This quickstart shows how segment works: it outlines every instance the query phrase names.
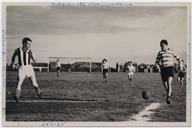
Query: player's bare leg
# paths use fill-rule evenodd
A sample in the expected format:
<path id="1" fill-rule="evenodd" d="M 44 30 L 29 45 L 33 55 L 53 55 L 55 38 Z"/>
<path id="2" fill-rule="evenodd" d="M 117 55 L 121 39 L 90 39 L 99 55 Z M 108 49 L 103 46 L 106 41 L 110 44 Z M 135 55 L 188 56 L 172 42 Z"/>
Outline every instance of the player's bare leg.
<path id="1" fill-rule="evenodd" d="M 36 91 L 39 98 L 41 98 L 42 94 L 42 92 L 38 86 L 36 79 L 37 78 L 33 75 L 34 76 L 29 77 L 31 81 L 33 86 L 34 86 L 35 90 Z"/>
<path id="2" fill-rule="evenodd" d="M 182 87 L 184 82 L 184 78 L 182 77 L 178 77 L 177 80 L 178 81 L 180 86 Z"/>
<path id="3" fill-rule="evenodd" d="M 105 82 L 106 77 L 104 73 L 103 75 L 103 79 Z"/>
<path id="4" fill-rule="evenodd" d="M 168 88 L 166 101 L 168 105 L 169 104 L 171 103 L 170 98 L 172 94 L 172 83 L 173 77 L 169 77 L 168 80 L 168 87 L 167 85 Z"/>
<path id="5" fill-rule="evenodd" d="M 19 73 L 19 76 L 17 78 L 17 86 L 15 94 L 15 98 L 16 102 L 19 102 L 20 97 L 21 93 L 21 86 L 25 78 L 23 75 L 22 77 Z"/>
<path id="6" fill-rule="evenodd" d="M 57 75 L 58 77 L 62 74 L 60 74 L 60 70 L 57 71 Z"/>
<path id="7" fill-rule="evenodd" d="M 128 75 L 128 80 L 130 81 L 130 85 L 132 85 L 133 80 L 133 76 L 132 75 Z"/>
<path id="8" fill-rule="evenodd" d="M 105 77 L 105 82 L 109 81 L 108 80 L 108 74 L 106 72 Z"/>
<path id="9" fill-rule="evenodd" d="M 172 94 L 172 83 L 173 77 L 169 77 L 168 82 L 168 96 L 170 97 Z"/>
<path id="10" fill-rule="evenodd" d="M 131 75 L 131 82 L 130 80 L 132 86 L 133 84 L 133 75 Z"/>
<path id="11" fill-rule="evenodd" d="M 181 78 L 179 76 L 178 75 L 177 80 L 179 83 Z"/>
<path id="12" fill-rule="evenodd" d="M 130 78 L 130 85 L 132 85 L 132 78 Z"/>
<path id="13" fill-rule="evenodd" d="M 167 81 L 163 81 L 163 85 L 166 92 L 167 94 L 168 88 L 168 82 Z"/>
<path id="14" fill-rule="evenodd" d="M 180 82 L 180 86 L 183 87 L 184 83 L 184 77 L 181 77 Z"/>
<path id="15" fill-rule="evenodd" d="M 170 102 L 168 94 L 169 94 L 168 81 L 163 81 L 163 85 L 166 92 L 167 98 L 166 96 L 166 100 L 167 104 L 170 104 Z"/>

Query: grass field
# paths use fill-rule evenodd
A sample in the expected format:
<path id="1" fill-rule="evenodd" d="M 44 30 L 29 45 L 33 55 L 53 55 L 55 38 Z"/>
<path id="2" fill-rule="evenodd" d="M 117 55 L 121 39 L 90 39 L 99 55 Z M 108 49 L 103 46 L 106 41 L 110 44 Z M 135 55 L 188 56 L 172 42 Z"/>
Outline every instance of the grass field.
<path id="1" fill-rule="evenodd" d="M 147 106 L 153 103 L 160 103 L 160 107 L 154 110 L 150 110 L 154 112 L 154 113 L 150 115 L 150 121 L 155 122 L 186 122 L 186 87 L 180 87 L 174 77 L 173 86 L 173 90 L 172 103 L 169 105 L 166 104 L 165 99 L 166 95 L 162 85 L 161 78 L 159 73 L 136 73 L 134 77 L 134 84 L 130 86 L 126 73 L 109 73 L 109 81 L 106 83 L 102 81 L 102 73 L 85 73 L 80 72 L 68 73 L 62 72 L 62 76 L 57 77 L 55 72 L 36 72 L 36 75 L 39 86 L 43 92 L 42 100 L 38 98 L 34 89 L 27 78 L 22 85 L 22 93 L 21 102 L 17 103 L 13 101 L 13 93 L 16 87 L 16 78 L 17 72 L 7 72 L 6 91 L 6 120 L 9 121 L 129 121 L 133 115 L 138 113 Z M 143 100 L 140 93 L 144 90 L 150 90 L 153 96 L 148 100 Z"/>

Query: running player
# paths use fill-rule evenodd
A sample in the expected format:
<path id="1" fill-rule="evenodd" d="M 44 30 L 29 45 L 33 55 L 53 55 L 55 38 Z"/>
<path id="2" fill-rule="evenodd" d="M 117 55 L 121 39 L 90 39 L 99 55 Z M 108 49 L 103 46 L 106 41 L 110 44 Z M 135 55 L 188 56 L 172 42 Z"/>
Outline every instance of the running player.
<path id="1" fill-rule="evenodd" d="M 173 51 L 168 48 L 168 44 L 167 40 L 161 40 L 160 44 L 161 50 L 158 54 L 156 60 L 155 65 L 159 68 L 160 66 L 161 75 L 164 87 L 166 91 L 167 95 L 166 100 L 167 104 L 170 104 L 171 103 L 170 99 L 172 92 L 172 82 L 174 74 L 174 67 L 173 67 L 174 65 L 173 58 L 177 58 L 175 59 L 179 62 L 181 61 L 180 57 L 176 55 L 174 51 Z"/>
<path id="2" fill-rule="evenodd" d="M 180 82 L 180 86 L 182 87 L 184 83 L 184 78 L 186 74 L 186 70 L 183 59 L 182 61 L 179 62 L 179 70 L 178 68 L 179 71 L 177 81 Z"/>
<path id="3" fill-rule="evenodd" d="M 130 82 L 132 84 L 134 72 L 135 72 L 135 67 L 133 66 L 131 60 L 130 63 L 129 61 L 127 65 L 128 79 Z"/>
<path id="4" fill-rule="evenodd" d="M 21 93 L 21 86 L 23 82 L 26 77 L 29 77 L 40 99 L 41 97 L 41 91 L 39 87 L 38 86 L 35 75 L 33 68 L 31 64 L 31 59 L 35 64 L 36 62 L 34 56 L 30 48 L 32 40 L 30 38 L 26 37 L 27 38 L 23 38 L 22 43 L 22 48 L 17 48 L 14 53 L 12 57 L 12 62 L 11 60 L 10 68 L 12 68 L 15 61 L 16 56 L 18 56 L 19 67 L 18 72 L 17 81 L 17 85 L 15 94 L 15 98 L 16 102 L 19 102 L 19 100 Z"/>
<path id="5" fill-rule="evenodd" d="M 59 78 L 61 70 L 61 65 L 59 59 L 57 59 L 56 64 L 57 75 Z"/>
<path id="6" fill-rule="evenodd" d="M 106 83 L 108 80 L 108 75 L 109 65 L 106 59 L 103 59 L 102 64 L 102 69 L 103 75 L 103 79 Z"/>

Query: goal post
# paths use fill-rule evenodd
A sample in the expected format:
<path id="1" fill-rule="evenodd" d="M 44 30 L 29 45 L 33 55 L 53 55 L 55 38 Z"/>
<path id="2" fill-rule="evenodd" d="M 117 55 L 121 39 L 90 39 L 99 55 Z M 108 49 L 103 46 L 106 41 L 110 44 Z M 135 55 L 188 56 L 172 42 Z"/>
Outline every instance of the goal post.
<path id="1" fill-rule="evenodd" d="M 61 65 L 61 70 L 66 71 L 85 71 L 92 72 L 92 61 L 91 57 L 48 57 L 48 59 L 49 71 L 54 70 L 55 70 L 56 66 L 56 61 L 59 60 Z"/>

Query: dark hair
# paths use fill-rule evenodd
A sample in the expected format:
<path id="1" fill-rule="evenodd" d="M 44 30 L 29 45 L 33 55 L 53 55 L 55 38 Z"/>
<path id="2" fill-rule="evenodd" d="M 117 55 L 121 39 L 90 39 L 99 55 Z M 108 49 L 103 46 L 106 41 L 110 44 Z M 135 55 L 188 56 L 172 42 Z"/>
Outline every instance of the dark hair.
<path id="1" fill-rule="evenodd" d="M 102 62 L 105 63 L 103 62 L 108 60 L 105 59 L 104 58 Z"/>
<path id="2" fill-rule="evenodd" d="M 163 44 L 168 45 L 168 44 L 167 40 L 163 39 L 162 41 L 161 39 L 160 46 L 162 47 Z"/>
<path id="3" fill-rule="evenodd" d="M 131 64 L 132 64 L 132 61 L 129 61 L 126 63 Z"/>
<path id="4" fill-rule="evenodd" d="M 32 42 L 32 41 L 29 37 L 25 37 L 24 39 L 23 37 L 22 44 L 28 43 L 26 42 L 28 41 Z"/>

